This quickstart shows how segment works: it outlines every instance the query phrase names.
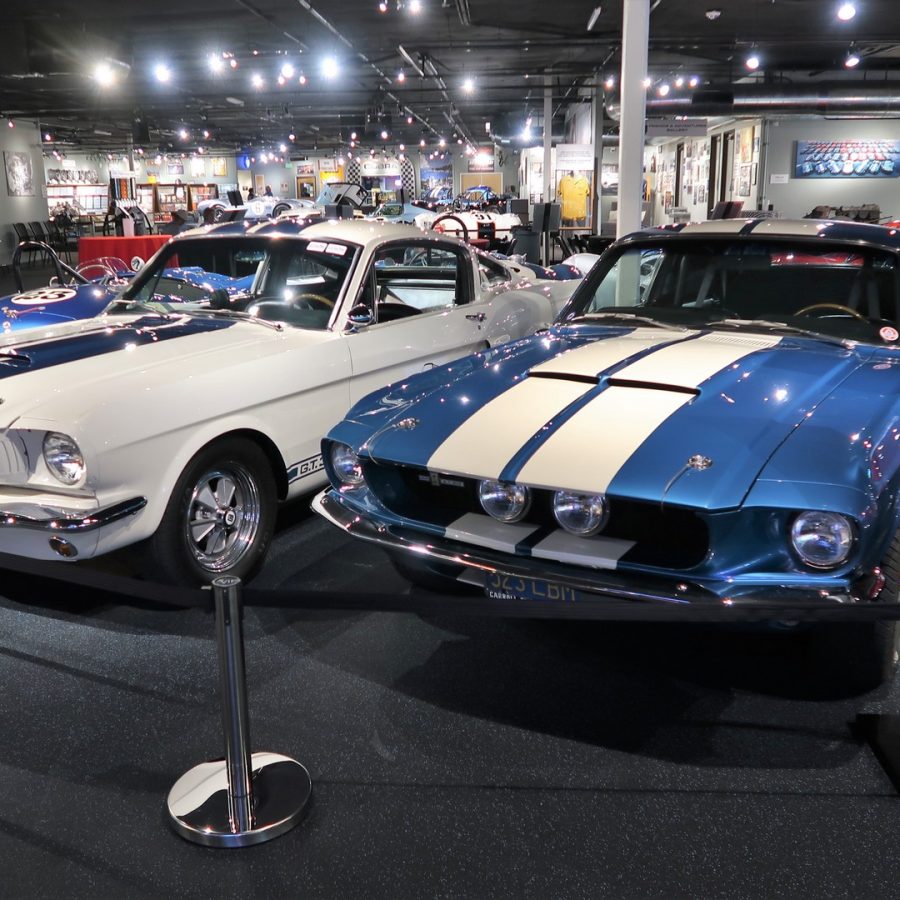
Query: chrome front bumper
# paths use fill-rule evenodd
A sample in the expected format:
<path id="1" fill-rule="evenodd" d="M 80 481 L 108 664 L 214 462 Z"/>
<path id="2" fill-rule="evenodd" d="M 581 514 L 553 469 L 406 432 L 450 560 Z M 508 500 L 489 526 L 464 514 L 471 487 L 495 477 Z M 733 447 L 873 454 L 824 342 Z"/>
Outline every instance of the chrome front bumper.
<path id="1" fill-rule="evenodd" d="M 79 511 L 56 510 L 40 507 L 34 508 L 34 504 L 14 504 L 7 510 L 0 509 L 0 528 L 28 529 L 54 533 L 79 534 L 96 530 L 127 517 L 136 514 L 146 506 L 147 498 L 137 497 L 105 507 L 83 512 Z M 29 512 L 16 511 L 22 507 L 27 507 Z"/>
<path id="2" fill-rule="evenodd" d="M 720 593 L 697 583 L 658 578 L 642 574 L 610 570 L 582 570 L 550 561 L 519 557 L 453 541 L 383 522 L 346 504 L 334 490 L 330 488 L 317 495 L 312 502 L 313 510 L 354 537 L 377 544 L 387 551 L 446 567 L 457 567 L 463 575 L 459 580 L 483 587 L 487 577 L 493 575 L 544 580 L 593 597 L 687 605 L 746 606 L 756 604 L 767 607 L 782 606 L 787 609 L 813 603 L 821 605 L 862 603 L 879 599 L 883 578 L 877 570 L 860 579 L 848 588 L 813 589 L 806 587 L 761 586 L 736 588 L 732 595 Z"/>

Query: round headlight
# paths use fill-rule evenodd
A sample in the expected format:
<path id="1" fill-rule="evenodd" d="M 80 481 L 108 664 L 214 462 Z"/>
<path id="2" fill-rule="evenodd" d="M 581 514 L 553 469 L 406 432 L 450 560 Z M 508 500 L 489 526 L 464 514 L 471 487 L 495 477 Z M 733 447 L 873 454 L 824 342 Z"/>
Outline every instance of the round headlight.
<path id="1" fill-rule="evenodd" d="M 849 520 L 844 516 L 837 513 L 822 511 L 805 511 L 798 515 L 791 528 L 791 540 L 794 548 L 801 560 L 808 565 L 817 568 L 833 568 L 844 562 L 849 555 L 853 542 L 853 529 Z"/>
<path id="2" fill-rule="evenodd" d="M 522 519 L 529 510 L 531 499 L 530 492 L 527 487 L 513 483 L 507 483 L 491 480 L 485 480 L 479 486 L 479 499 L 483 508 L 489 515 L 498 520 L 507 523 L 513 523 Z"/>
<path id="3" fill-rule="evenodd" d="M 48 469 L 58 480 L 67 485 L 72 485 L 82 480 L 86 472 L 86 468 L 82 452 L 75 441 L 69 436 L 61 433 L 49 432 L 45 435 L 43 442 L 43 456 Z"/>
<path id="4" fill-rule="evenodd" d="M 578 536 L 589 536 L 597 533 L 606 525 L 609 514 L 608 503 L 603 495 L 562 490 L 555 493 L 553 499 L 553 514 L 560 526 L 567 531 Z"/>
<path id="5" fill-rule="evenodd" d="M 336 476 L 343 485 L 354 487 L 362 484 L 364 479 L 360 461 L 356 453 L 347 445 L 340 443 L 332 444 L 330 453 L 331 463 Z"/>

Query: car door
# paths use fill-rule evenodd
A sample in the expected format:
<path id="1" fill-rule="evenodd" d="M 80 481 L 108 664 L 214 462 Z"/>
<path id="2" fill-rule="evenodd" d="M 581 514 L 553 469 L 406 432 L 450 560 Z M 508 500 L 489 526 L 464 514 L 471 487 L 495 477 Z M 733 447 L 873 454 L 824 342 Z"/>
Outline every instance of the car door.
<path id="1" fill-rule="evenodd" d="M 352 370 L 351 393 L 353 402 L 374 389 L 484 348 L 487 344 L 484 324 L 487 304 L 476 291 L 471 254 L 461 245 L 432 238 L 412 238 L 388 242 L 378 247 L 371 256 L 356 303 L 370 308 L 375 322 L 347 335 Z"/>

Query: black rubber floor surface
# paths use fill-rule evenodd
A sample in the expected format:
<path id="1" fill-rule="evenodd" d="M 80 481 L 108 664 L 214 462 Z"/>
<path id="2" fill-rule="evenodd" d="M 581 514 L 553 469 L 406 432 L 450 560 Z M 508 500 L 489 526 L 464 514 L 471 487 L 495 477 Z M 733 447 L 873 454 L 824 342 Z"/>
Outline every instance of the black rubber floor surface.
<path id="1" fill-rule="evenodd" d="M 195 847 L 170 832 L 162 811 L 169 787 L 190 766 L 222 753 L 212 616 L 206 613 L 108 604 L 7 579 L 0 603 L 0 892 L 5 897 L 596 898 L 897 897 L 900 802 L 869 750 L 853 738 L 847 725 L 858 712 L 898 711 L 898 688 L 843 699 L 812 691 L 792 637 L 708 628 L 437 619 L 395 614 L 315 614 L 248 608 L 246 621 L 253 749 L 289 753 L 307 765 L 314 780 L 314 805 L 304 824 L 268 845 L 232 851 Z M 286 518 L 257 586 L 404 590 L 404 585 L 377 550 L 350 543 L 343 534 L 296 510 Z"/>

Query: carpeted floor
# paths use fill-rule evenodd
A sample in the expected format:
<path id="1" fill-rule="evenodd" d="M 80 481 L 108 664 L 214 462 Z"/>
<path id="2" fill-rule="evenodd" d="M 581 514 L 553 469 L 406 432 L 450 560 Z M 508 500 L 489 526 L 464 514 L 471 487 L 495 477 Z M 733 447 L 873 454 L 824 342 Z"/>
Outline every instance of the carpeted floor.
<path id="1" fill-rule="evenodd" d="M 164 819 L 164 799 L 175 780 L 196 762 L 223 754 L 212 617 L 205 612 L 104 603 L 82 591 L 60 591 L 11 577 L 0 588 L 0 859 L 4 897 L 429 898 L 653 898 L 888 897 L 897 895 L 899 800 L 868 748 L 853 739 L 847 725 L 859 711 L 896 711 L 897 686 L 863 697 L 804 699 L 811 686 L 794 637 L 710 628 L 435 619 L 385 613 L 333 614 L 248 608 L 246 619 L 253 748 L 290 754 L 308 765 L 314 781 L 314 807 L 300 827 L 267 845 L 234 851 L 197 848 L 174 835 Z M 353 543 L 299 508 L 288 512 L 256 587 L 406 590 L 377 550 Z"/>

